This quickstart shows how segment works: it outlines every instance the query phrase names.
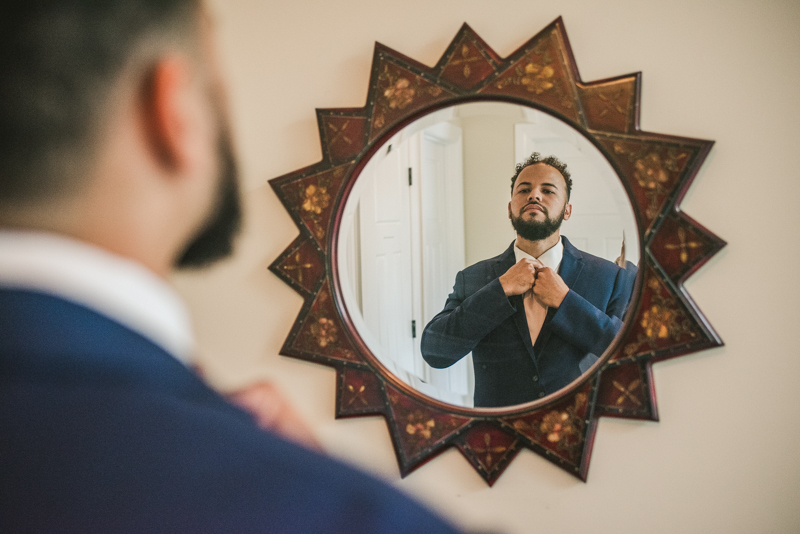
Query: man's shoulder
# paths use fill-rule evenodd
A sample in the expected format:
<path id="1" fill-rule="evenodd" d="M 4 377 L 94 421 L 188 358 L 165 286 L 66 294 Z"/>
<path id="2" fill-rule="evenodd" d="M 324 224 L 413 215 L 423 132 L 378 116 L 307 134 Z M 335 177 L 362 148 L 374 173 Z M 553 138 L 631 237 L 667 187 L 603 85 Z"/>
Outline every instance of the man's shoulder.
<path id="1" fill-rule="evenodd" d="M 509 257 L 512 264 L 514 263 L 513 257 L 513 242 L 512 245 L 501 253 L 493 257 L 479 261 L 465 268 L 462 272 L 466 275 L 472 275 L 485 273 L 488 270 L 493 270 L 496 265 L 504 261 L 509 261 Z"/>
<path id="2" fill-rule="evenodd" d="M 11 431 L 15 437 L 0 461 L 0 469 L 13 475 L 0 481 L 2 494 L 55 496 L 74 514 L 61 518 L 68 528 L 104 523 L 111 530 L 228 532 L 245 531 L 345 532 L 354 522 L 350 511 L 362 505 L 371 511 L 359 519 L 366 526 L 359 532 L 391 532 L 419 527 L 421 531 L 450 532 L 449 528 L 425 510 L 369 476 L 256 428 L 251 419 L 235 415 L 236 409 L 220 402 L 196 402 L 165 391 L 147 394 L 128 388 L 9 384 L 0 388 L 2 431 Z M 44 532 L 59 522 L 59 517 L 33 517 L 29 511 L 47 509 L 46 496 L 24 503 L 14 497 L 0 505 L 0 515 L 12 524 L 34 525 Z M 115 496 L 105 507 L 88 506 L 104 500 L 104 484 L 112 485 Z M 192 510 L 191 514 L 175 514 L 175 510 Z M 19 461 L 22 455 L 35 463 Z M 87 479 L 104 483 L 83 484 Z"/>
<path id="3" fill-rule="evenodd" d="M 577 248 L 564 237 L 564 253 L 574 255 L 572 256 L 583 263 L 583 268 L 588 268 L 600 273 L 604 273 L 616 275 L 620 271 L 624 269 L 614 262 L 610 261 L 606 259 L 581 250 Z"/>
<path id="4" fill-rule="evenodd" d="M 615 273 L 622 269 L 615 263 L 608 260 L 580 250 L 578 249 L 573 249 L 577 252 L 576 256 L 582 260 L 584 264 L 584 267 L 590 267 L 590 268 L 605 272 L 611 272 Z"/>
<path id="5" fill-rule="evenodd" d="M 372 477 L 259 429 L 249 415 L 226 402 L 185 366 L 142 337 L 96 312 L 48 294 L 0 288 L 0 333 L 8 334 L 0 349 L 0 435 L 13 437 L 4 443 L 0 457 L 0 493 L 10 498 L 0 501 L 0 531 L 96 531 L 101 524 L 104 531 L 188 531 L 399 532 L 403 531 L 454 532 L 450 527 L 423 508 Z M 352 510 L 369 510 L 354 518 Z"/>
<path id="6" fill-rule="evenodd" d="M 7 333 L 0 345 L 0 374 L 7 379 L 22 383 L 58 385 L 59 387 L 113 385 L 117 387 L 151 392 L 165 390 L 179 391 L 192 397 L 203 398 L 214 393 L 182 363 L 151 340 L 108 317 L 84 306 L 59 297 L 35 291 L 0 288 L 0 333 Z"/>
<path id="7" fill-rule="evenodd" d="M 4 445 L 0 471 L 11 475 L 0 478 L 0 494 L 14 496 L 0 503 L 0 531 L 92 531 L 91 525 L 105 524 L 109 531 L 194 531 L 215 532 L 248 531 L 344 532 L 356 522 L 349 513 L 363 502 L 372 511 L 360 518 L 366 532 L 420 531 L 447 532 L 452 531 L 430 513 L 367 475 L 286 441 L 257 427 L 251 417 L 219 396 L 186 367 L 143 338 L 92 311 L 57 298 L 35 293 L 0 290 L 0 331 L 12 336 L 0 348 L 0 435 L 15 437 Z M 50 498 L 59 501 L 70 516 L 47 513 Z M 192 514 L 176 514 L 175 510 L 192 510 Z"/>
<path id="8" fill-rule="evenodd" d="M 568 240 L 564 237 L 565 247 L 565 256 L 570 255 L 578 261 L 581 266 L 582 278 L 589 277 L 595 283 L 617 288 L 621 292 L 631 293 L 633 289 L 638 269 L 633 263 L 627 261 L 625 267 L 620 266 L 614 262 L 608 260 L 580 250 L 570 244 Z"/>

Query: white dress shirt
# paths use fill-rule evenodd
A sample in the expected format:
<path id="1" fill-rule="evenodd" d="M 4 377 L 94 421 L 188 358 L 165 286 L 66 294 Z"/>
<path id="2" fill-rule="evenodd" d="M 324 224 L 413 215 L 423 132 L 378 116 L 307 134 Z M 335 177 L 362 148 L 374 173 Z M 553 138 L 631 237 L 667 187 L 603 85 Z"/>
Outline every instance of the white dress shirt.
<path id="1" fill-rule="evenodd" d="M 543 304 L 533 293 L 532 289 L 525 293 L 523 300 L 525 308 L 526 319 L 529 330 L 531 342 L 535 344 L 541 331 L 549 307 Z M 523 258 L 536 259 L 541 262 L 544 266 L 552 269 L 557 272 L 563 256 L 563 244 L 560 238 L 555 245 L 536 258 L 521 250 L 515 245 L 514 250 L 517 263 Z"/>
<path id="2" fill-rule="evenodd" d="M 517 262 L 524 258 L 539 260 L 545 267 L 550 267 L 554 272 L 558 272 L 563 255 L 564 246 L 562 241 L 560 238 L 555 245 L 546 251 L 538 258 L 536 258 L 518 248 L 515 243 L 514 250 L 516 263 Z"/>
<path id="3" fill-rule="evenodd" d="M 1 230 L 0 235 L 0 286 L 7 288 L 26 289 L 49 294 L 80 304 L 112 319 L 149 339 L 186 364 L 190 364 L 195 347 L 195 342 L 188 311 L 179 296 L 167 282 L 139 263 L 86 243 L 58 235 L 31 231 Z"/>

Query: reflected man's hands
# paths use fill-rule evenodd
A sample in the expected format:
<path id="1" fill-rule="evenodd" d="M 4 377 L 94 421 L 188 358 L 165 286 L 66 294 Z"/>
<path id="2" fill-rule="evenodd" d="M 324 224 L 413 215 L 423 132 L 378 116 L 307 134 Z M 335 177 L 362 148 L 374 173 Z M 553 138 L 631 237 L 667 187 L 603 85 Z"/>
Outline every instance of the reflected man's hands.
<path id="1" fill-rule="evenodd" d="M 536 278 L 533 287 L 533 294 L 545 305 L 552 308 L 558 308 L 561 304 L 569 291 L 569 288 L 560 276 L 552 269 L 548 267 L 542 267 L 536 269 Z"/>
<path id="2" fill-rule="evenodd" d="M 533 287 L 536 280 L 536 275 L 537 269 L 544 267 L 542 263 L 534 259 L 524 258 L 518 262 L 499 278 L 499 280 L 506 296 L 510 296 L 524 294 Z"/>
<path id="3" fill-rule="evenodd" d="M 521 295 L 532 289 L 534 295 L 546 306 L 558 309 L 569 291 L 569 288 L 560 276 L 552 269 L 543 265 L 540 261 L 524 257 L 499 278 L 502 287 L 506 296 Z"/>

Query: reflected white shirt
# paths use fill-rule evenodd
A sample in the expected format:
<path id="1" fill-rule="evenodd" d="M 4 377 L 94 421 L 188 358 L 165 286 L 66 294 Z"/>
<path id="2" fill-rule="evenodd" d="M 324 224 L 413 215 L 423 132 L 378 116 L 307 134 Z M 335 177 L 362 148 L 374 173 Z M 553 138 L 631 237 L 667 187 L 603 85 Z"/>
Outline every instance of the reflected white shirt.
<path id="1" fill-rule="evenodd" d="M 15 289 L 26 289 L 49 294 L 80 304 L 112 319 L 144 336 L 186 364 L 190 364 L 195 347 L 194 336 L 188 311 L 175 290 L 164 280 L 148 269 L 136 262 L 83 242 L 58 235 L 31 231 L 0 230 L 0 286 Z"/>
<path id="2" fill-rule="evenodd" d="M 514 250 L 516 263 L 517 262 L 524 258 L 536 259 L 542 263 L 546 267 L 550 267 L 553 271 L 558 272 L 563 255 L 563 242 L 560 238 L 555 245 L 546 251 L 538 258 L 536 258 L 518 248 L 515 243 Z"/>

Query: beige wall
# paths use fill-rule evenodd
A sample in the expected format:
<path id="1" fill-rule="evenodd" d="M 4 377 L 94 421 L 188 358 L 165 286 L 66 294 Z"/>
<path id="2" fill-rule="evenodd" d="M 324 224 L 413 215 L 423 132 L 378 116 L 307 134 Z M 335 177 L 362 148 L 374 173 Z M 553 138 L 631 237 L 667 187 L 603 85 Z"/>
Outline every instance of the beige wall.
<path id="1" fill-rule="evenodd" d="M 472 115 L 460 119 L 463 131 L 464 189 L 465 239 L 465 264 L 469 265 L 501 254 L 515 238 L 515 233 L 509 221 L 507 208 L 510 198 L 510 176 L 514 173 L 515 158 L 514 124 L 523 121 L 522 113 L 509 113 L 507 107 L 516 110 L 520 108 L 508 106 L 503 108 L 509 115 Z"/>
<path id="2" fill-rule="evenodd" d="M 795 334 L 800 286 L 797 275 L 800 181 L 796 159 L 800 142 L 800 61 L 800 3 L 795 1 L 491 0 L 374 0 L 300 1 L 216 0 L 223 58 L 230 81 L 231 100 L 247 193 L 248 224 L 234 259 L 206 274 L 180 277 L 176 282 L 192 307 L 210 381 L 227 390 L 267 376 L 277 381 L 309 420 L 331 454 L 354 462 L 423 500 L 462 525 L 491 526 L 509 532 L 663 532 L 800 532 L 800 400 L 800 357 Z M 465 20 L 503 57 L 562 14 L 582 76 L 587 81 L 643 70 L 642 126 L 645 130 L 717 140 L 716 145 L 683 204 L 684 210 L 730 242 L 727 248 L 690 280 L 686 287 L 726 342 L 725 347 L 655 365 L 661 423 L 600 419 L 588 483 L 582 483 L 532 453 L 522 452 L 492 489 L 488 488 L 457 451 L 449 451 L 401 481 L 384 421 L 378 417 L 334 421 L 334 371 L 277 355 L 300 307 L 301 298 L 267 271 L 267 266 L 298 233 L 267 184 L 268 179 L 316 162 L 321 158 L 314 113 L 316 107 L 362 107 L 365 99 L 374 40 L 427 64 L 434 64 Z"/>

